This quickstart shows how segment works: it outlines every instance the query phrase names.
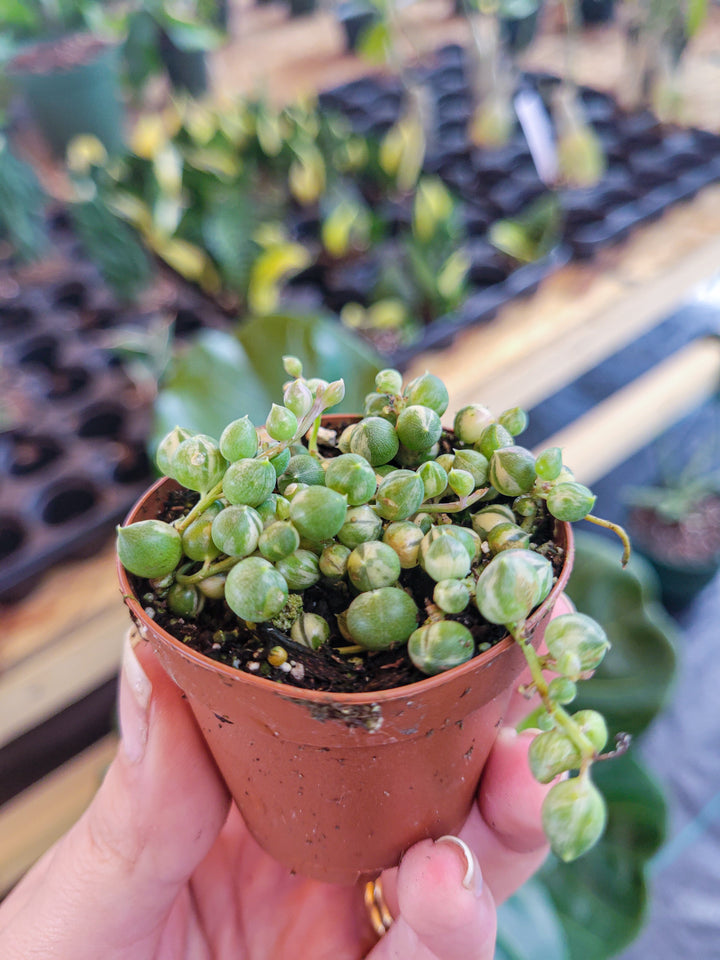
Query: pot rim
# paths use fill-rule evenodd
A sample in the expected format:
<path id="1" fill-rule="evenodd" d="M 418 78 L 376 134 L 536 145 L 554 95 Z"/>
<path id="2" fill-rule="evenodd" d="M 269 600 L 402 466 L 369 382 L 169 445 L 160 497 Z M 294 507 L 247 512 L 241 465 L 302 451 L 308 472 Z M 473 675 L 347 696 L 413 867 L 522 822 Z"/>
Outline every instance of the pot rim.
<path id="1" fill-rule="evenodd" d="M 69 30 L 54 37 L 40 37 L 28 40 L 17 49 L 6 63 L 6 70 L 9 76 L 29 76 L 54 77 L 58 74 L 68 74 L 97 63 L 109 52 L 119 52 L 120 42 L 107 36 L 94 34 L 87 30 Z M 25 68 L 23 62 L 26 58 L 54 48 L 60 44 L 76 39 L 86 39 L 89 45 L 92 41 L 93 55 L 88 59 L 60 67 L 55 66 L 39 71 Z"/>
<path id="2" fill-rule="evenodd" d="M 116 555 L 116 567 L 124 601 L 134 619 L 150 624 L 154 633 L 184 658 L 206 669 L 210 669 L 236 682 L 247 682 L 255 689 L 274 692 L 281 696 L 310 703 L 322 704 L 341 702 L 354 705 L 376 704 L 417 696 L 483 668 L 505 653 L 515 641 L 507 634 L 489 649 L 458 666 L 425 679 L 401 686 L 366 692 L 334 692 L 291 686 L 241 670 L 206 656 L 183 643 L 150 618 L 141 605 L 130 583 L 129 575 Z M 563 591 L 569 578 L 574 556 L 574 541 L 571 523 L 556 521 L 556 529 L 563 530 L 565 555 L 561 570 L 549 594 L 528 619 L 529 626 L 534 627 L 553 606 Z M 171 478 L 162 477 L 151 486 L 132 507 L 122 523 L 127 525 L 149 497 L 167 483 L 176 484 Z"/>

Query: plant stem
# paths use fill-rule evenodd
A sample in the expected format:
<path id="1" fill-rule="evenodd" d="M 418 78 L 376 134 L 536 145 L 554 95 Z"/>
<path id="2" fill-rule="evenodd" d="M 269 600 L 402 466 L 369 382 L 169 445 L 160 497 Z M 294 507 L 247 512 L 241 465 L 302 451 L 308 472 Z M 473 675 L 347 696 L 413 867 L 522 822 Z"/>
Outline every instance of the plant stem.
<path id="1" fill-rule="evenodd" d="M 188 513 L 174 524 L 176 530 L 181 533 L 206 509 L 217 499 L 222 495 L 222 481 L 221 481 L 207 492 L 201 495 L 201 497 Z"/>
<path id="2" fill-rule="evenodd" d="M 425 513 L 451 513 L 460 512 L 473 504 L 479 500 L 487 493 L 489 488 L 478 489 L 468 496 L 457 501 L 453 501 L 442 503 L 423 504 L 420 512 Z"/>
<path id="3" fill-rule="evenodd" d="M 236 557 L 229 557 L 214 564 L 205 562 L 200 570 L 193 574 L 186 575 L 180 574 L 176 574 L 175 578 L 180 584 L 189 585 L 197 583 L 212 576 L 222 573 L 230 569 L 244 558 Z"/>
<path id="4" fill-rule="evenodd" d="M 581 770 L 585 769 L 590 761 L 595 757 L 596 752 L 593 745 L 578 725 L 562 706 L 553 701 L 549 695 L 549 688 L 542 671 L 541 661 L 532 645 L 524 636 L 520 624 L 506 625 L 510 633 L 521 648 L 529 667 L 533 681 L 546 711 L 562 729 L 578 749 L 582 761 Z"/>
<path id="5" fill-rule="evenodd" d="M 585 520 L 611 530 L 616 534 L 623 544 L 624 548 L 621 562 L 624 569 L 630 558 L 632 548 L 628 534 L 623 527 L 618 524 L 603 519 L 590 514 L 584 517 Z"/>
<path id="6" fill-rule="evenodd" d="M 335 650 L 342 655 L 353 655 L 363 653 L 367 651 L 362 646 L 358 645 L 351 645 L 349 646 L 339 647 Z"/>
<path id="7" fill-rule="evenodd" d="M 321 416 L 319 416 L 314 420 L 308 439 L 308 451 L 310 455 L 316 458 L 319 458 L 318 445 L 318 434 L 321 424 Z"/>
<path id="8" fill-rule="evenodd" d="M 321 422 L 322 414 L 325 408 L 321 398 L 315 400 L 312 406 L 308 412 L 302 419 L 294 436 L 288 440 L 279 442 L 263 451 L 258 455 L 270 459 L 274 457 L 290 445 L 299 441 L 309 429 L 312 424 L 314 429 L 316 424 L 318 431 Z"/>

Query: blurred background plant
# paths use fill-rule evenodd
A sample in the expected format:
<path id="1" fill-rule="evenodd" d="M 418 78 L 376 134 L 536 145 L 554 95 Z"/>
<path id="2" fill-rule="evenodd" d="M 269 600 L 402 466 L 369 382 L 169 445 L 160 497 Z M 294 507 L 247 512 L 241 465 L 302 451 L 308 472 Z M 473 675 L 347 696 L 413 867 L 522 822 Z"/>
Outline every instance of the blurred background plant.
<path id="1" fill-rule="evenodd" d="M 46 196 L 32 167 L 17 157 L 6 135 L 0 132 L 0 241 L 4 241 L 9 247 L 9 253 L 16 255 L 22 262 L 38 259 L 47 249 L 47 240 L 45 216 Z"/>
<path id="2" fill-rule="evenodd" d="M 17 48 L 31 42 L 56 39 L 71 33 L 88 32 L 101 35 L 120 32 L 125 15 L 112 4 L 105 4 L 98 0 L 3 0 L 0 10 L 0 24 L 2 28 L 2 38 L 6 50 L 11 46 Z"/>
<path id="3" fill-rule="evenodd" d="M 125 11 L 126 32 L 123 51 L 127 80 L 137 96 L 143 91 L 150 79 L 165 71 L 173 88 L 199 97 L 208 90 L 208 69 L 206 54 L 219 48 L 227 38 L 228 8 L 225 0 L 148 0 L 148 2 L 134 3 Z"/>
<path id="4" fill-rule="evenodd" d="M 670 610 L 677 611 L 687 606 L 714 578 L 720 568 L 720 400 L 716 396 L 705 412 L 711 417 L 710 429 L 694 439 L 686 438 L 684 443 L 669 448 L 659 441 L 654 446 L 658 468 L 653 482 L 643 485 L 628 486 L 620 492 L 628 510 L 628 522 L 638 549 L 650 562 L 658 575 L 663 602 Z"/>
<path id="5" fill-rule="evenodd" d="M 624 27 L 626 72 L 625 81 L 617 93 L 627 110 L 652 109 L 663 123 L 681 121 L 683 113 L 683 98 L 681 90 L 681 71 L 684 53 L 691 39 L 696 36 L 706 19 L 708 10 L 708 0 L 624 0 L 621 10 Z"/>

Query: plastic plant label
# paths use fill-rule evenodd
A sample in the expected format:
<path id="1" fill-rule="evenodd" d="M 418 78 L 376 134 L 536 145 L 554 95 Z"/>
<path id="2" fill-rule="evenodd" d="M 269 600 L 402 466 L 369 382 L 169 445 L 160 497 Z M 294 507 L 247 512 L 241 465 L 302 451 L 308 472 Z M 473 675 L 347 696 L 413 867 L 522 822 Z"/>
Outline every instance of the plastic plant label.
<path id="1" fill-rule="evenodd" d="M 541 98 L 537 92 L 529 89 L 523 89 L 515 96 L 514 103 L 517 116 L 526 138 L 531 155 L 539 177 L 545 183 L 549 185 L 556 182 L 559 170 L 556 146 L 550 118 Z"/>

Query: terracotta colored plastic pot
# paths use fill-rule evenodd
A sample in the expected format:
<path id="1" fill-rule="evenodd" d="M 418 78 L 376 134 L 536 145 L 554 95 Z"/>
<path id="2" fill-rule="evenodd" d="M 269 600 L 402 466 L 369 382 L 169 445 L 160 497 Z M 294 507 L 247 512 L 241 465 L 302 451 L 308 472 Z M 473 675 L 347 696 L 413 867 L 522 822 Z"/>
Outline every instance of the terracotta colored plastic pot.
<path id="1" fill-rule="evenodd" d="M 211 660 L 172 637 L 147 616 L 133 593 L 125 570 L 118 566 L 123 595 L 142 636 L 150 641 L 167 671 L 184 691 L 215 760 L 252 834 L 267 852 L 294 871 L 327 882 L 351 884 L 396 864 L 404 851 L 419 839 L 457 832 L 471 808 L 483 766 L 494 741 L 517 678 L 525 663 L 522 653 L 509 637 L 466 664 L 408 686 L 370 693 L 333 694 L 282 685 Z M 569 577 L 574 552 L 570 525 L 558 524 L 558 538 L 566 553 L 565 565 L 550 595 L 530 620 L 535 645 L 540 642 L 553 607 Z M 131 512 L 127 522 L 156 517 L 174 480 L 158 481 Z"/>

